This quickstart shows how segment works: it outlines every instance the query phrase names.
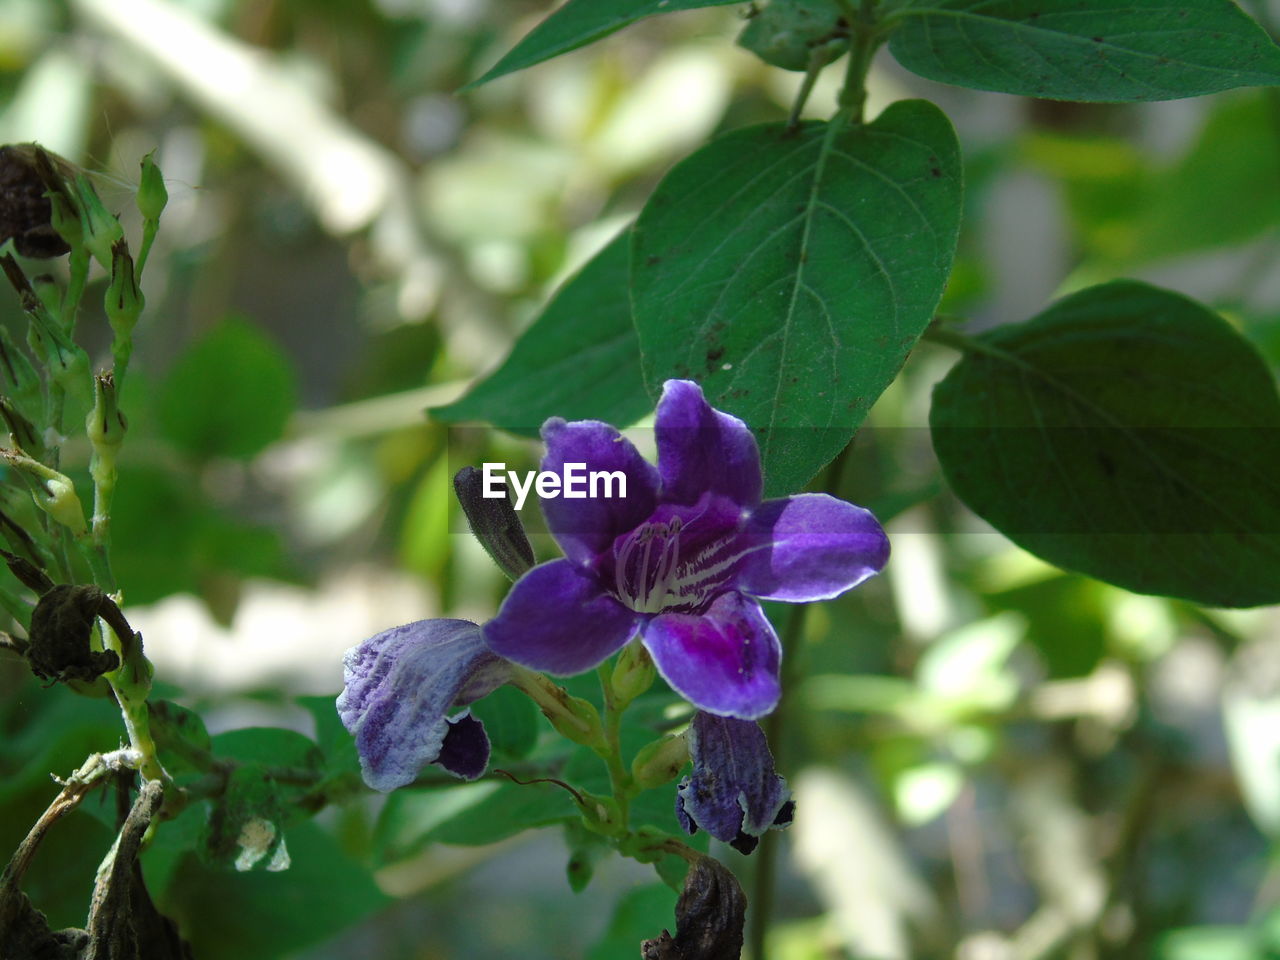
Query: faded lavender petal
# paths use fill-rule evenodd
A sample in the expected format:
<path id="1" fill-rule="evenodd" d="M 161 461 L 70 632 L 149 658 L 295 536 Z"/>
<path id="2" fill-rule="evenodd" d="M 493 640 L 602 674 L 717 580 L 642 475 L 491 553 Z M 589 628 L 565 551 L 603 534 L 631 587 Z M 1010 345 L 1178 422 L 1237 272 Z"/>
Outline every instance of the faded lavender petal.
<path id="1" fill-rule="evenodd" d="M 691 835 L 700 828 L 745 854 L 751 853 L 766 830 L 790 825 L 795 808 L 784 779 L 775 773 L 772 756 L 763 733 L 757 723 L 698 712 L 689 731 L 689 745 L 694 767 L 692 775 L 684 778 L 677 789 L 676 812 L 684 830 Z"/>
<path id="2" fill-rule="evenodd" d="M 488 740 L 478 720 L 465 716 L 453 722 L 446 716 L 454 706 L 470 703 L 504 684 L 510 675 L 510 665 L 487 648 L 478 625 L 464 620 L 432 619 L 391 628 L 350 649 L 344 657 L 344 689 L 337 699 L 337 709 L 342 722 L 355 738 L 364 779 L 370 787 L 385 792 L 412 782 L 427 763 L 438 763 L 458 775 L 472 780 L 483 772 L 488 756 Z"/>
<path id="3" fill-rule="evenodd" d="M 868 510 L 825 494 L 811 493 L 764 502 L 754 511 L 741 538 L 745 558 L 740 568 L 737 584 L 745 592 L 764 599 L 794 602 L 806 602 L 833 598 L 882 570 L 889 557 L 889 541 L 877 520 Z"/>

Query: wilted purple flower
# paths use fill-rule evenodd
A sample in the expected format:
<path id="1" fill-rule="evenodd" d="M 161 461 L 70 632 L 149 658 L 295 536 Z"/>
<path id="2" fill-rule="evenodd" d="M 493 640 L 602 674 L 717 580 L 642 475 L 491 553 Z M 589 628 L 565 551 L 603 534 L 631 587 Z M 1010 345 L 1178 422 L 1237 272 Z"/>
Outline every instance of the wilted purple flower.
<path id="1" fill-rule="evenodd" d="M 412 782 L 426 764 L 433 763 L 468 781 L 482 775 L 489 761 L 490 745 L 482 724 L 466 711 L 449 718 L 452 708 L 476 701 L 509 680 L 512 665 L 488 650 L 478 625 L 464 620 L 432 619 L 394 627 L 350 649 L 344 657 L 344 689 L 337 699 L 337 710 L 344 725 L 355 738 L 364 780 L 370 787 L 385 792 Z"/>
<path id="2" fill-rule="evenodd" d="M 700 828 L 745 854 L 754 850 L 761 835 L 772 827 L 785 827 L 793 821 L 794 805 L 784 779 L 776 774 L 765 736 L 756 722 L 713 716 L 700 711 L 696 714 L 688 734 L 693 773 L 682 780 L 677 789 L 676 811 L 678 819 L 687 833 L 693 834 Z"/>
<path id="3" fill-rule="evenodd" d="M 890 545 L 870 511 L 823 494 L 806 494 L 761 502 L 762 478 L 756 441 L 744 422 L 710 407 L 696 382 L 668 380 L 656 414 L 657 468 L 649 464 L 615 428 L 598 421 L 547 420 L 541 432 L 548 448 L 541 469 L 563 475 L 565 463 L 586 464 L 586 471 L 620 471 L 626 478 L 626 497 L 542 500 L 547 523 L 566 556 L 533 568 L 516 583 L 483 635 L 495 652 L 526 667 L 561 675 L 577 674 L 596 666 L 639 633 L 663 678 L 692 704 L 712 714 L 751 719 L 767 714 L 778 702 L 781 644 L 755 598 L 797 602 L 831 599 L 880 570 L 887 560 Z"/>

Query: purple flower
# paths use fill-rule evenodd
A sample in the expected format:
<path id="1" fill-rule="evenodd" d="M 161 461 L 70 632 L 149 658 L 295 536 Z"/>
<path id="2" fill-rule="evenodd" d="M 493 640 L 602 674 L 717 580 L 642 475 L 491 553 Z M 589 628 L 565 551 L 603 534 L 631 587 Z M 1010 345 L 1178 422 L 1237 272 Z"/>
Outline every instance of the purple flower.
<path id="1" fill-rule="evenodd" d="M 742 421 L 711 408 L 695 382 L 668 380 L 656 414 L 657 469 L 611 426 L 597 421 L 547 420 L 541 432 L 548 448 L 541 469 L 563 475 L 565 464 L 585 464 L 586 472 L 620 472 L 626 479 L 626 497 L 542 500 L 543 512 L 566 557 L 536 566 L 515 583 L 495 619 L 484 627 L 485 639 L 497 654 L 533 669 L 561 675 L 577 674 L 598 665 L 639 633 L 663 678 L 681 695 L 708 714 L 753 719 L 769 713 L 778 701 L 780 645 L 756 598 L 800 603 L 832 598 L 881 570 L 890 549 L 882 528 L 869 511 L 823 494 L 805 494 L 761 503 L 762 479 L 756 440 Z"/>
<path id="2" fill-rule="evenodd" d="M 794 805 L 784 779 L 775 773 L 772 756 L 763 733 L 755 722 L 713 716 L 699 711 L 689 730 L 689 746 L 694 768 L 692 775 L 684 778 L 677 788 L 676 814 L 686 833 L 693 834 L 700 828 L 745 854 L 754 850 L 761 835 L 770 828 L 788 826 L 793 819 Z"/>
<path id="3" fill-rule="evenodd" d="M 509 680 L 511 666 L 488 649 L 476 624 L 464 620 L 438 619 L 419 621 L 389 629 L 350 649 L 344 657 L 344 689 L 337 699 L 337 709 L 343 723 L 355 738 L 364 780 L 371 788 L 386 792 L 412 782 L 426 764 L 433 763 L 468 781 L 482 776 L 489 760 L 490 744 L 482 724 L 466 711 L 450 718 L 447 713 L 456 705 L 466 705 L 486 695 Z"/>

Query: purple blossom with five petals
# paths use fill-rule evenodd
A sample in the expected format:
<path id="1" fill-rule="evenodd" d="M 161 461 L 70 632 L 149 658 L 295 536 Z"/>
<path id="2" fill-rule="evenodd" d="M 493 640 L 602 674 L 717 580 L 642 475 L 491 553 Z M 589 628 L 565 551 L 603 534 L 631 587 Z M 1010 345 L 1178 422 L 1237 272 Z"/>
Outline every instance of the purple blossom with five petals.
<path id="1" fill-rule="evenodd" d="M 804 494 L 761 502 L 762 476 L 756 441 L 743 421 L 710 407 L 696 382 L 672 380 L 666 382 L 656 415 L 657 468 L 647 462 L 613 426 L 597 421 L 548 420 L 541 430 L 547 449 L 541 469 L 563 475 L 565 463 L 584 464 L 587 471 L 620 471 L 626 478 L 626 497 L 542 500 L 543 515 L 566 557 L 535 566 L 514 585 L 495 618 L 482 628 L 486 642 L 500 656 L 533 669 L 559 675 L 579 674 L 599 664 L 639 634 L 661 675 L 678 693 L 706 713 L 752 720 L 771 712 L 779 697 L 780 644 L 757 599 L 804 602 L 834 598 L 884 568 L 890 544 L 871 512 L 824 494 Z"/>

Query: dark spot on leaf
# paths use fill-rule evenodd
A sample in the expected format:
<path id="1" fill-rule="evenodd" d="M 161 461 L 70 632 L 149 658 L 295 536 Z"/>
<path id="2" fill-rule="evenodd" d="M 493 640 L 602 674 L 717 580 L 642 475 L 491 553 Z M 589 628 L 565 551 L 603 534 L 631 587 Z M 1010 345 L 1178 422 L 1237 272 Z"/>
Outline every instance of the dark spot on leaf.
<path id="1" fill-rule="evenodd" d="M 932 177 L 936 178 L 940 178 L 942 175 L 941 170 L 936 166 L 931 168 L 931 173 Z"/>
<path id="2" fill-rule="evenodd" d="M 705 362 L 707 370 L 710 371 L 714 369 L 724 355 L 725 351 L 724 347 L 721 346 L 708 350 L 705 356 Z"/>
<path id="3" fill-rule="evenodd" d="M 646 266 L 654 266 L 660 263 L 662 259 L 660 256 L 655 255 L 651 255 L 646 258 Z"/>
<path id="4" fill-rule="evenodd" d="M 1099 465 L 1103 472 L 1109 477 L 1115 477 L 1118 471 L 1118 467 L 1111 457 L 1104 452 L 1099 451 L 1097 455 L 1097 460 Z"/>
<path id="5" fill-rule="evenodd" d="M 1100 36 L 1093 36 L 1091 39 L 1096 43 L 1102 43 L 1104 39 Z"/>

